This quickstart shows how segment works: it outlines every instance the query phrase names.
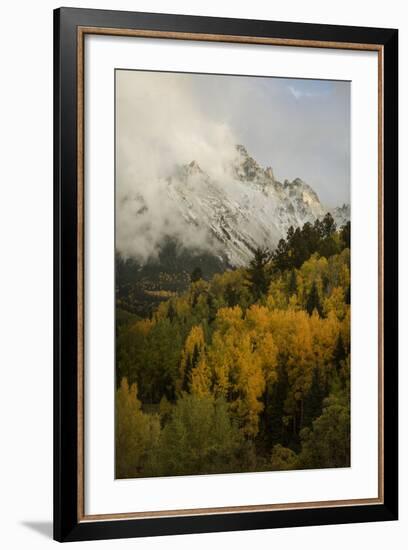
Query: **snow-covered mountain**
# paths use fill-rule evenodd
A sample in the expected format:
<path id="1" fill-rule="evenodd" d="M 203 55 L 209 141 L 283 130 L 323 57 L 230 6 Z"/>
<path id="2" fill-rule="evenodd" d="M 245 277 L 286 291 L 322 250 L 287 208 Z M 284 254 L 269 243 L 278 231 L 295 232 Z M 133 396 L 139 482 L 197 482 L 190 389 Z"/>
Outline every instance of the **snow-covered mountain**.
<path id="1" fill-rule="evenodd" d="M 167 182 L 167 200 L 174 201 L 179 217 L 185 221 L 186 231 L 207 231 L 209 242 L 214 253 L 222 256 L 233 266 L 245 265 L 252 256 L 252 251 L 258 246 L 274 247 L 291 226 L 297 227 L 322 217 L 329 211 L 321 203 L 317 194 L 308 184 L 298 178 L 290 182 L 286 179 L 283 184 L 275 179 L 272 168 L 262 168 L 248 153 L 243 145 L 237 145 L 237 158 L 226 172 L 226 176 L 219 179 L 212 178 L 200 168 L 197 162 L 193 161 L 189 164 L 177 168 Z M 330 211 L 339 226 L 344 224 L 350 217 L 350 210 L 347 204 Z"/>
<path id="2" fill-rule="evenodd" d="M 242 145 L 237 145 L 235 155 L 220 169 L 204 171 L 196 161 L 175 168 L 167 178 L 158 180 L 156 191 L 152 194 L 140 187 L 117 201 L 121 209 L 117 217 L 122 220 L 120 237 L 117 241 L 118 250 L 122 257 L 133 257 L 142 264 L 155 259 L 168 239 L 179 244 L 184 250 L 197 254 L 203 253 L 215 256 L 225 264 L 232 266 L 240 266 L 248 263 L 256 247 L 263 246 L 274 249 L 280 239 L 285 237 L 290 226 L 296 227 L 322 218 L 329 210 L 338 226 L 344 225 L 350 218 L 350 206 L 344 205 L 331 209 L 325 208 L 314 189 L 299 178 L 281 183 L 274 176 L 272 167 L 263 168 L 251 157 Z M 123 217 L 122 212 L 127 212 L 128 218 Z"/>
<path id="3" fill-rule="evenodd" d="M 336 207 L 330 210 L 329 210 L 333 217 L 337 225 L 337 227 L 340 227 L 344 225 L 349 221 L 350 221 L 350 205 L 348 204 L 343 204 L 342 206 Z"/>

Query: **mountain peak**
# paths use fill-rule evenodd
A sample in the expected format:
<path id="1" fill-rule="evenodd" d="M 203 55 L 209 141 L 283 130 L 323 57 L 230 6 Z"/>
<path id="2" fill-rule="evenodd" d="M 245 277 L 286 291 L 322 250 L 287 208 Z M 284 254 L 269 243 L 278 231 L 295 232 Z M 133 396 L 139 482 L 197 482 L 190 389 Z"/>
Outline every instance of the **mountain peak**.
<path id="1" fill-rule="evenodd" d="M 196 160 L 177 167 L 174 174 L 169 178 L 168 194 L 177 212 L 177 223 L 169 224 L 169 236 L 184 239 L 183 244 L 188 247 L 207 251 L 227 259 L 229 265 L 236 266 L 247 264 L 252 255 L 252 251 L 259 246 L 274 247 L 285 234 L 290 226 L 297 227 L 324 217 L 328 210 L 322 204 L 313 188 L 299 177 L 281 183 L 275 179 L 272 168 L 260 166 L 243 145 L 237 144 L 235 158 L 225 170 L 225 174 L 212 175 L 201 168 Z M 350 211 L 347 205 L 330 210 L 339 227 L 349 219 Z"/>
<path id="2" fill-rule="evenodd" d="M 202 172 L 202 171 L 198 163 L 194 160 L 193 160 L 188 164 L 188 168 L 192 171 L 197 171 Z"/>
<path id="3" fill-rule="evenodd" d="M 246 148 L 242 144 L 237 144 L 236 149 L 240 157 L 237 164 L 233 166 L 234 175 L 238 177 L 239 180 L 244 181 L 255 181 L 264 184 L 274 182 L 274 176 L 272 168 L 269 165 L 266 169 L 262 168 L 254 158 L 250 156 Z"/>
<path id="4" fill-rule="evenodd" d="M 196 174 L 202 174 L 204 173 L 197 161 L 193 160 L 187 165 L 185 165 L 185 169 L 186 171 L 189 175 Z"/>
<path id="5" fill-rule="evenodd" d="M 205 172 L 202 170 L 197 161 L 193 160 L 191 162 L 184 164 L 176 166 L 174 172 L 170 178 L 170 180 L 174 178 L 185 182 L 191 178 L 193 178 L 196 176 L 204 176 Z"/>
<path id="6" fill-rule="evenodd" d="M 249 157 L 249 155 L 245 146 L 241 144 L 236 144 L 235 148 L 241 155 L 245 157 Z"/>
<path id="7" fill-rule="evenodd" d="M 308 203 L 310 205 L 315 203 L 320 205 L 320 200 L 317 194 L 313 188 L 299 177 L 297 177 L 291 182 L 285 178 L 283 186 L 285 190 L 291 198 L 297 197 L 301 198 L 302 202 Z"/>
<path id="8" fill-rule="evenodd" d="M 273 171 L 272 167 L 268 166 L 269 167 L 266 167 L 265 171 L 264 171 L 267 178 L 272 179 L 270 180 L 275 180 Z"/>

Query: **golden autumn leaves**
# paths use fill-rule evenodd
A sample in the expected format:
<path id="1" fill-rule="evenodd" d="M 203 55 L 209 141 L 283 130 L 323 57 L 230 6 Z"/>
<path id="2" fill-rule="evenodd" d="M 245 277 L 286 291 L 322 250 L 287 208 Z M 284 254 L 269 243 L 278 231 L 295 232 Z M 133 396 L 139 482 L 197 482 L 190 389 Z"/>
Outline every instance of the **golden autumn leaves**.
<path id="1" fill-rule="evenodd" d="M 211 343 L 206 345 L 202 325 L 196 325 L 191 328 L 182 351 L 180 365 L 180 377 L 177 383 L 178 392 L 183 390 L 200 397 L 206 396 L 223 397 L 229 402 L 231 411 L 245 434 L 249 436 L 256 436 L 258 432 L 258 420 L 263 408 L 261 397 L 265 390 L 266 384 L 273 384 L 277 376 L 278 353 L 285 358 L 290 389 L 288 401 L 293 407 L 304 398 L 311 386 L 314 367 L 319 369 L 320 380 L 325 381 L 330 375 L 333 354 L 339 335 L 344 333 L 344 340 L 348 340 L 349 326 L 348 314 L 341 322 L 332 311 L 327 318 L 322 319 L 315 313 L 311 316 L 301 310 L 272 310 L 265 306 L 253 305 L 244 313 L 240 307 L 222 308 L 218 311 Z M 142 331 L 152 322 L 140 321 Z"/>

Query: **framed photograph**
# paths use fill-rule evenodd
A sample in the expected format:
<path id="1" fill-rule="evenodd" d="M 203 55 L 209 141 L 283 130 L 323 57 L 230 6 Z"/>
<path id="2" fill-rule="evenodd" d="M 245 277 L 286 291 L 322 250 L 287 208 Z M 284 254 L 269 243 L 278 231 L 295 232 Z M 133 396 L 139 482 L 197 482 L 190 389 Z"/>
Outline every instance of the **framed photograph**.
<path id="1" fill-rule="evenodd" d="M 391 520 L 398 519 L 397 404 L 397 54 L 398 31 L 386 29 L 62 8 L 54 13 L 54 140 L 55 282 L 54 537 L 66 541 Z"/>

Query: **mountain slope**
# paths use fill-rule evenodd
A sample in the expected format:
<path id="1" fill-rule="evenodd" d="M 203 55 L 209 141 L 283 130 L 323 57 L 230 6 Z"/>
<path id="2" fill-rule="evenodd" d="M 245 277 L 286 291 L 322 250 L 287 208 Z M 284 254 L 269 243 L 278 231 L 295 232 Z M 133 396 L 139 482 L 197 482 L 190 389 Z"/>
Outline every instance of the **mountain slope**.
<path id="1" fill-rule="evenodd" d="M 323 217 L 327 211 L 321 203 L 317 194 L 308 184 L 298 178 L 291 182 L 287 180 L 283 183 L 276 180 L 271 167 L 263 168 L 250 156 L 242 145 L 238 145 L 236 159 L 220 178 L 215 179 L 206 174 L 195 161 L 176 169 L 174 173 L 167 181 L 167 199 L 173 202 L 178 216 L 185 222 L 185 231 L 198 231 L 207 233 L 204 245 L 216 255 L 225 259 L 234 267 L 247 264 L 255 247 L 262 246 L 273 248 L 286 233 L 290 226 L 297 227 Z M 333 209 L 332 214 L 339 226 L 349 219 L 349 207 L 344 204 L 342 208 Z"/>

